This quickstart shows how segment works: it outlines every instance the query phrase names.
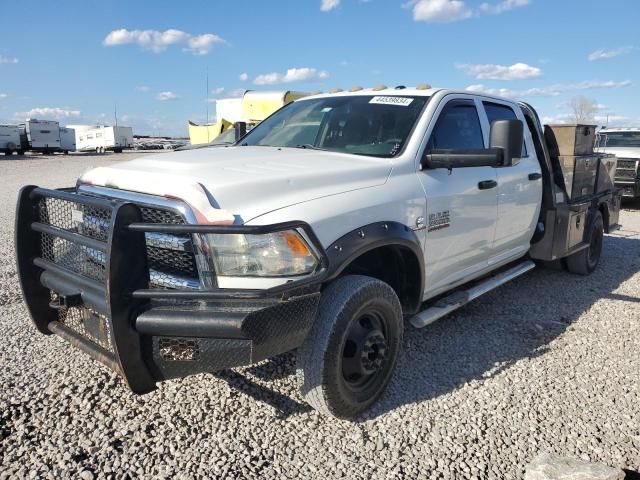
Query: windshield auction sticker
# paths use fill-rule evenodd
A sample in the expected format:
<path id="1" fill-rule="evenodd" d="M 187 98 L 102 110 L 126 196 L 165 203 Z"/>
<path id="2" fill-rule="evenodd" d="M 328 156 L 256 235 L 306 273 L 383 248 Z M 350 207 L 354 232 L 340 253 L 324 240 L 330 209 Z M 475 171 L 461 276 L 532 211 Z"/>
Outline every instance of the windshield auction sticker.
<path id="1" fill-rule="evenodd" d="M 404 107 L 408 106 L 413 102 L 413 98 L 402 97 L 388 96 L 375 96 L 368 102 L 371 104 L 378 104 L 391 105 L 404 106 Z"/>

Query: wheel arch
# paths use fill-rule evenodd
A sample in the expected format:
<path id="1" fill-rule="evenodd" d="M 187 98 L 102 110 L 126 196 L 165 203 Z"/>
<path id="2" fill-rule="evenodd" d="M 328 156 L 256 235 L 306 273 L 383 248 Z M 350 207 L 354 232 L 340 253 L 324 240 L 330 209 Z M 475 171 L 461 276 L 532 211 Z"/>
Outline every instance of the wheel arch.
<path id="1" fill-rule="evenodd" d="M 353 230 L 332 243 L 327 250 L 329 261 L 329 271 L 327 282 L 344 275 L 355 274 L 366 275 L 386 282 L 393 288 L 401 302 L 403 313 L 407 314 L 416 313 L 421 305 L 424 286 L 424 258 L 421 244 L 414 231 L 399 222 L 376 222 Z"/>

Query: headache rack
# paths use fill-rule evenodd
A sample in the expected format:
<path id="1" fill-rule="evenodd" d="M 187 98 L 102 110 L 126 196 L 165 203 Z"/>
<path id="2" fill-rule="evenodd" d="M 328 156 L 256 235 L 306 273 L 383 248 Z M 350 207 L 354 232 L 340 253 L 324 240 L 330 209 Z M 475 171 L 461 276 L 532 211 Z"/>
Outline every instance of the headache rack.
<path id="1" fill-rule="evenodd" d="M 15 229 L 18 272 L 26 303 L 36 328 L 44 334 L 55 333 L 123 376 L 133 392 L 142 393 L 155 389 L 153 367 L 145 364 L 145 355 L 152 346 L 150 341 L 134 329 L 136 316 L 152 307 L 150 302 L 175 300 L 204 301 L 255 299 L 290 295 L 290 291 L 303 293 L 308 285 L 322 281 L 327 271 L 328 261 L 319 241 L 308 225 L 300 221 L 266 226 L 215 226 L 186 224 L 183 218 L 175 212 L 138 205 L 128 201 L 75 193 L 72 189 L 52 190 L 27 185 L 19 194 Z M 268 233 L 286 228 L 301 228 L 320 254 L 319 267 L 315 275 L 264 290 L 221 289 L 213 286 L 203 287 L 199 281 L 197 263 L 192 239 L 207 233 Z"/>

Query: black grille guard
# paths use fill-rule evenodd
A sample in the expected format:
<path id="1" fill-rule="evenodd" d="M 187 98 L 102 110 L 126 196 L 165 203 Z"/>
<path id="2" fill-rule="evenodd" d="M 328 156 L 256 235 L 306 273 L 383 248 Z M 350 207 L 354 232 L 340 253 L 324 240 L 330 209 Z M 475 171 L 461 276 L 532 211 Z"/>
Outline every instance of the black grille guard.
<path id="1" fill-rule="evenodd" d="M 36 328 L 43 334 L 57 334 L 124 377 L 131 390 L 140 394 L 155 389 L 155 381 L 144 360 L 144 342 L 134 327 L 136 317 L 149 308 L 151 299 L 220 300 L 278 298 L 282 299 L 304 293 L 325 280 L 328 274 L 329 260 L 319 240 L 309 225 L 301 220 L 262 226 L 231 225 L 227 226 L 159 224 L 143 223 L 140 208 L 131 202 L 77 194 L 71 189 L 52 190 L 27 185 L 19 192 L 15 230 L 15 240 L 18 274 L 26 305 Z M 267 289 L 233 289 L 213 288 L 204 290 L 182 289 L 171 290 L 150 288 L 145 233 L 192 234 L 266 234 L 289 229 L 301 229 L 318 256 L 318 268 L 309 276 Z M 91 238 L 80 233 L 41 222 L 39 204 L 42 199 L 56 199 L 69 202 L 88 208 L 98 208 L 111 213 L 106 239 Z M 78 246 L 105 253 L 104 281 L 91 278 L 44 258 L 41 236 L 46 234 Z M 82 305 L 106 319 L 112 350 L 107 349 L 59 321 L 58 309 Z M 56 299 L 52 302 L 52 291 Z"/>

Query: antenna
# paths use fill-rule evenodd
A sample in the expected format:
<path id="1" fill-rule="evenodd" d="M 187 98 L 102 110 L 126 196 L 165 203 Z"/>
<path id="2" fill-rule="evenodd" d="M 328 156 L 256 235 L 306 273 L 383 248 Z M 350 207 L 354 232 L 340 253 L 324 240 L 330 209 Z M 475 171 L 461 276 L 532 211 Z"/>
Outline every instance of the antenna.
<path id="1" fill-rule="evenodd" d="M 211 142 L 210 141 L 209 136 L 209 81 L 208 70 L 207 68 L 206 75 L 206 95 L 205 99 L 206 107 L 206 121 L 205 126 L 207 133 L 207 143 Z"/>

